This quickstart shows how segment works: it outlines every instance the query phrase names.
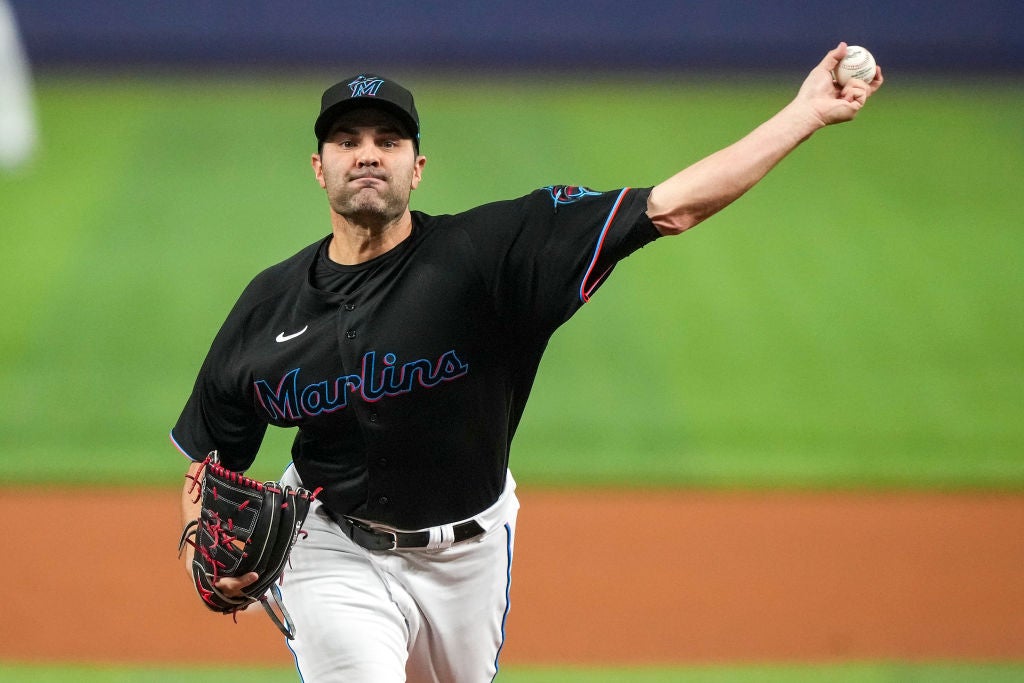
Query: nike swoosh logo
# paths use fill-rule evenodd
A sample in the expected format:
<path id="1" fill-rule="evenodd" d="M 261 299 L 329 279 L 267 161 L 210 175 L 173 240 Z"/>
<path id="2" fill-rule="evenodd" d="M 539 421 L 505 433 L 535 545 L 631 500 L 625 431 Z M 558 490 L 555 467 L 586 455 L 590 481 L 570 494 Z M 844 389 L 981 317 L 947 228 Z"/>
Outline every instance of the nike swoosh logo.
<path id="1" fill-rule="evenodd" d="M 279 343 L 285 342 L 295 338 L 301 335 L 308 330 L 308 325 L 298 331 L 292 334 L 287 335 L 283 332 L 279 333 L 275 339 L 276 342 Z"/>

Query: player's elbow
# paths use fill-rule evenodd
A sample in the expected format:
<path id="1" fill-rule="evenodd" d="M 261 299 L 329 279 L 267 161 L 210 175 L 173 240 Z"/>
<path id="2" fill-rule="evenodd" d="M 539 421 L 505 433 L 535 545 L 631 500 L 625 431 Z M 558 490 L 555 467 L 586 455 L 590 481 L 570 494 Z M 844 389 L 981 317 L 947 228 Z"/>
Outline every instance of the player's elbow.
<path id="1" fill-rule="evenodd" d="M 662 236 L 672 236 L 679 235 L 698 224 L 701 221 L 690 219 L 679 220 L 678 217 L 673 217 L 673 220 L 659 220 L 651 219 L 655 227 Z"/>
<path id="2" fill-rule="evenodd" d="M 709 207 L 677 201 L 662 201 L 661 193 L 657 192 L 658 188 L 654 189 L 648 199 L 647 208 L 647 215 L 662 236 L 679 235 L 697 225 L 715 212 Z"/>
<path id="3" fill-rule="evenodd" d="M 679 235 L 695 226 L 704 220 L 708 216 L 695 211 L 681 210 L 654 212 L 649 205 L 647 213 L 650 220 L 662 236 L 668 236 Z"/>

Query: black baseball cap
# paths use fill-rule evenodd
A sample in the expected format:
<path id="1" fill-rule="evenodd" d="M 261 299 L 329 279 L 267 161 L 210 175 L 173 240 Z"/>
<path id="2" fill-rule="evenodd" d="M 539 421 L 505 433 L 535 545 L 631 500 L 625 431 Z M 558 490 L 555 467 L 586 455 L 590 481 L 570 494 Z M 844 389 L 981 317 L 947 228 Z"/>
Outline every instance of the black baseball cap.
<path id="1" fill-rule="evenodd" d="M 341 114 L 361 106 L 375 106 L 390 112 L 405 124 L 418 152 L 419 147 L 419 119 L 414 103 L 412 93 L 394 81 L 375 74 L 365 73 L 344 79 L 325 90 L 322 96 L 320 113 L 315 122 L 314 129 L 317 140 L 322 143 L 331 129 L 333 123 Z"/>

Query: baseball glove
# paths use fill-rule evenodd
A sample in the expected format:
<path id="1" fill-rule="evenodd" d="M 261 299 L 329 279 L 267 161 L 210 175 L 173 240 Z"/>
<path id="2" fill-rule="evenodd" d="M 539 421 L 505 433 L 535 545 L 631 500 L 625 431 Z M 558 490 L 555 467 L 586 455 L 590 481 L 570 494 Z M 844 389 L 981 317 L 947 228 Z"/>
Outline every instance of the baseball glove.
<path id="1" fill-rule="evenodd" d="M 201 503 L 201 517 L 186 524 L 179 541 L 179 557 L 187 542 L 195 550 L 191 567 L 196 590 L 205 605 L 213 611 L 233 615 L 255 602 L 260 602 L 276 626 L 291 640 L 294 636 L 294 626 L 281 600 L 277 583 L 284 569 L 292 547 L 299 537 L 311 503 L 319 492 L 286 486 L 276 482 L 258 482 L 223 468 L 215 451 L 208 455 L 197 472 L 189 477 L 192 481 L 191 493 L 201 486 L 194 500 Z M 258 580 L 245 588 L 242 596 L 234 597 L 224 594 L 215 584 L 221 578 L 243 576 L 250 572 L 258 573 Z"/>

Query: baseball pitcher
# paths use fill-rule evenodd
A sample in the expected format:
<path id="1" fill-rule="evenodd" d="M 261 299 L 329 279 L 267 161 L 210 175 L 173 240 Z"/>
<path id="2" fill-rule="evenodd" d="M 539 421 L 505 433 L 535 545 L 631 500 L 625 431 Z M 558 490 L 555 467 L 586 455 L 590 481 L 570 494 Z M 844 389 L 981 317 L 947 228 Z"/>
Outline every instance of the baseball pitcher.
<path id="1" fill-rule="evenodd" d="M 449 215 L 428 215 L 408 207 L 428 164 L 420 146 L 420 124 L 412 93 L 388 78 L 368 72 L 342 79 L 323 93 L 314 131 L 318 146 L 311 158 L 313 176 L 326 195 L 331 233 L 256 276 L 245 288 L 214 339 L 191 393 L 171 433 L 173 444 L 190 460 L 182 500 L 184 532 L 181 547 L 189 578 L 206 604 L 223 612 L 271 595 L 302 680 L 385 683 L 409 680 L 439 683 L 492 681 L 505 638 L 518 503 L 508 461 L 511 445 L 548 339 L 604 284 L 619 261 L 662 236 L 682 234 L 738 198 L 801 143 L 823 126 L 852 120 L 884 80 L 878 68 L 869 82 L 853 79 L 841 88 L 832 76 L 847 48 L 842 42 L 811 71 L 790 103 L 742 139 L 652 187 L 596 191 L 583 186 L 549 185 L 527 195 Z M 269 544 L 246 497 L 266 486 L 277 492 L 298 492 L 303 515 L 289 517 L 290 562 L 284 562 L 282 580 L 265 585 L 267 570 L 231 569 Z M 250 482 L 242 474 L 253 462 L 268 426 L 296 428 L 289 467 L 279 482 Z M 214 508 L 226 490 L 241 484 L 229 509 Z M 199 495 L 210 471 L 219 476 Z M 276 558 L 252 566 L 282 566 Z"/>

